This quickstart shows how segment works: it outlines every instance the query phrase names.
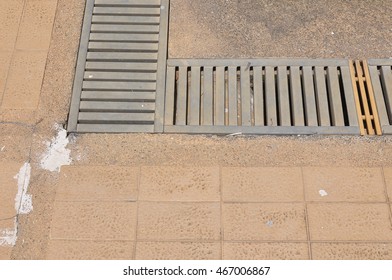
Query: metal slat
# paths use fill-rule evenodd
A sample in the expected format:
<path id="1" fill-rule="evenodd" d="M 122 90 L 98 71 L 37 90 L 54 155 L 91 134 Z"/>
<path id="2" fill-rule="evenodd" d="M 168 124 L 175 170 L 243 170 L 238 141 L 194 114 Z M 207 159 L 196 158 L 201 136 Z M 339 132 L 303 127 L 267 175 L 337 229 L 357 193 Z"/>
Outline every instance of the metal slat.
<path id="1" fill-rule="evenodd" d="M 124 52 L 89 52 L 87 56 L 87 60 L 90 61 L 98 61 L 119 62 L 157 62 L 157 53 L 146 53 Z"/>
<path id="2" fill-rule="evenodd" d="M 100 101 L 108 101 L 112 100 L 119 101 L 154 101 L 155 99 L 155 93 L 153 92 L 148 92 L 122 91 L 124 92 L 118 91 L 82 91 L 81 100 Z"/>
<path id="3" fill-rule="evenodd" d="M 115 16 L 95 15 L 93 15 L 92 19 L 92 23 L 95 24 L 109 24 L 113 23 L 118 24 L 118 23 L 129 24 L 135 24 L 146 25 L 144 24 L 158 25 L 160 20 L 159 17 L 150 17 L 130 16 L 118 16 L 120 15 Z"/>
<path id="4" fill-rule="evenodd" d="M 188 80 L 188 71 L 187 67 L 180 67 L 179 70 L 179 74 L 177 92 L 177 97 L 176 118 L 176 124 L 179 125 L 185 125 L 186 123 L 187 111 L 187 92 L 188 88 L 187 84 Z"/>
<path id="5" fill-rule="evenodd" d="M 291 124 L 291 114 L 290 103 L 289 94 L 288 79 L 287 66 L 285 67 L 282 66 L 278 67 L 277 77 L 278 81 L 278 95 L 279 113 L 279 117 L 280 121 L 279 125 L 284 126 L 290 126 Z"/>
<path id="6" fill-rule="evenodd" d="M 389 113 L 389 120 L 392 125 L 392 71 L 391 66 L 382 66 L 381 69 L 381 80 L 384 91 L 384 97 L 386 106 Z"/>
<path id="7" fill-rule="evenodd" d="M 124 15 L 151 16 L 159 16 L 161 11 L 160 8 L 156 8 L 150 7 L 146 8 L 134 7 L 126 8 L 128 7 L 101 7 L 99 6 L 94 8 L 93 14 L 96 15 Z"/>
<path id="8" fill-rule="evenodd" d="M 85 101 L 81 101 L 80 106 L 80 111 L 83 112 L 139 112 L 146 112 L 150 111 L 151 112 L 155 110 L 155 103 L 139 102 L 107 102 Z"/>
<path id="9" fill-rule="evenodd" d="M 104 81 L 107 80 L 118 81 L 116 80 L 123 81 L 135 81 L 152 82 L 156 81 L 156 77 L 157 77 L 156 73 L 147 73 L 125 72 L 108 72 L 86 71 L 84 74 L 84 80 L 100 80 Z"/>
<path id="10" fill-rule="evenodd" d="M 98 5 L 108 5 L 112 6 L 119 5 L 124 6 L 124 5 L 151 6 L 159 6 L 161 1 L 162 0 L 95 0 L 95 4 Z"/>
<path id="11" fill-rule="evenodd" d="M 98 32 L 105 33 L 111 32 L 116 33 L 135 33 L 154 34 L 158 34 L 159 32 L 159 26 L 157 25 L 132 25 L 110 24 L 93 24 L 91 27 L 91 32 L 96 33 Z"/>
<path id="12" fill-rule="evenodd" d="M 115 82 L 109 81 L 84 81 L 83 84 L 83 90 L 126 90 L 147 91 L 155 91 L 156 89 L 156 84 L 153 82 L 125 82 L 113 81 Z"/>
<path id="13" fill-rule="evenodd" d="M 325 72 L 324 67 L 315 67 L 315 73 L 316 93 L 316 97 L 318 113 L 319 126 L 330 126 L 331 124 L 329 112 L 328 99 L 326 83 Z"/>
<path id="14" fill-rule="evenodd" d="M 237 126 L 238 124 L 238 105 L 237 98 L 238 94 L 237 89 L 237 67 L 229 67 L 228 70 L 228 89 L 229 107 L 228 111 L 229 119 L 229 125 L 232 126 Z"/>
<path id="15" fill-rule="evenodd" d="M 154 126 L 152 125 L 140 125 L 120 124 L 78 124 L 77 127 L 77 131 L 80 133 L 135 133 L 153 133 L 154 131 Z"/>
<path id="16" fill-rule="evenodd" d="M 348 117 L 350 126 L 359 126 L 358 119 L 358 117 L 355 103 L 354 96 L 353 88 L 351 80 L 350 70 L 349 66 L 345 66 L 340 68 L 340 72 L 341 72 L 344 90 L 347 112 Z"/>
<path id="17" fill-rule="evenodd" d="M 337 68 L 335 67 L 328 67 L 327 72 L 328 88 L 329 92 L 329 96 L 331 115 L 332 122 L 334 126 L 345 126 L 342 104 L 340 89 L 338 74 Z"/>
<path id="18" fill-rule="evenodd" d="M 156 72 L 157 70 L 157 63 L 152 63 L 130 62 L 86 62 L 86 67 L 84 68 L 88 71 L 107 71 L 111 70 L 120 71 L 129 71 L 140 72 L 144 71 L 151 72 Z"/>
<path id="19" fill-rule="evenodd" d="M 176 81 L 175 72 L 175 67 L 169 67 L 168 66 L 167 71 L 166 80 L 167 78 L 166 86 L 165 107 L 165 111 L 164 124 L 167 125 L 173 125 L 175 124 L 174 120 L 175 100 L 175 87 Z"/>
<path id="20" fill-rule="evenodd" d="M 225 123 L 225 68 L 223 67 L 217 67 L 216 70 L 216 80 L 215 101 L 215 116 L 214 121 L 215 119 L 215 125 L 224 125 Z"/>
<path id="21" fill-rule="evenodd" d="M 313 71 L 312 67 L 308 66 L 304 66 L 306 67 L 303 67 L 303 73 L 302 77 L 303 81 L 304 95 L 305 113 L 307 122 L 306 125 L 311 127 L 318 126 L 317 110 L 316 103 L 315 95 L 314 80 Z"/>
<path id="22" fill-rule="evenodd" d="M 274 67 L 268 66 L 266 67 L 265 68 L 265 91 L 266 97 L 265 95 L 266 103 L 266 117 L 267 115 L 266 124 L 268 126 L 276 126 L 278 125 L 277 121 L 276 100 L 276 95 L 275 76 L 275 72 Z"/>
<path id="23" fill-rule="evenodd" d="M 241 71 L 240 79 L 241 87 L 241 115 L 242 125 L 245 126 L 250 126 L 252 125 L 251 120 L 251 106 L 250 85 L 250 75 L 249 66 L 242 66 L 240 71 Z"/>
<path id="24" fill-rule="evenodd" d="M 159 39 L 159 35 L 157 34 L 126 34 L 104 33 L 91 33 L 90 36 L 90 41 L 99 41 L 120 42 L 148 42 L 157 43 Z"/>
<path id="25" fill-rule="evenodd" d="M 157 52 L 158 50 L 158 43 L 143 43 L 137 42 L 139 43 L 121 42 L 89 42 L 88 47 L 89 51 L 110 51 L 117 52 L 115 51 L 140 52 Z"/>
<path id="26" fill-rule="evenodd" d="M 388 114 L 384 97 L 380 78 L 379 73 L 377 66 L 369 66 L 369 70 L 372 82 L 373 89 L 374 91 L 375 99 L 377 106 L 377 110 L 379 115 L 380 121 L 381 126 L 383 127 L 389 125 L 390 125 Z"/>
<path id="27" fill-rule="evenodd" d="M 294 67 L 290 67 L 290 77 L 291 83 L 290 81 L 291 91 L 291 99 L 292 103 L 291 106 L 293 110 L 292 114 L 293 118 L 293 122 L 294 126 L 303 126 L 305 125 L 304 114 L 302 90 L 300 70 L 298 66 L 292 66 Z"/>
<path id="28" fill-rule="evenodd" d="M 188 123 L 191 125 L 199 125 L 200 123 L 200 100 L 201 94 L 200 90 L 201 76 L 201 71 L 200 67 L 192 67 L 191 70 L 191 87 L 189 99 L 190 98 L 189 118 Z"/>
<path id="29" fill-rule="evenodd" d="M 262 67 L 258 66 L 253 68 L 253 78 L 254 100 L 254 118 L 255 126 L 263 126 L 264 124 L 264 113 L 263 80 L 263 71 Z"/>
<path id="30" fill-rule="evenodd" d="M 202 124 L 205 125 L 213 125 L 213 109 L 214 111 L 213 102 L 213 68 L 211 67 L 204 67 L 204 80 L 202 96 L 203 105 L 202 116 Z"/>
<path id="31" fill-rule="evenodd" d="M 154 113 L 106 113 L 98 112 L 100 113 L 88 112 L 79 112 L 79 123 L 114 123 L 112 124 L 126 123 L 132 124 L 133 123 L 148 123 L 153 124 L 154 120 Z"/>

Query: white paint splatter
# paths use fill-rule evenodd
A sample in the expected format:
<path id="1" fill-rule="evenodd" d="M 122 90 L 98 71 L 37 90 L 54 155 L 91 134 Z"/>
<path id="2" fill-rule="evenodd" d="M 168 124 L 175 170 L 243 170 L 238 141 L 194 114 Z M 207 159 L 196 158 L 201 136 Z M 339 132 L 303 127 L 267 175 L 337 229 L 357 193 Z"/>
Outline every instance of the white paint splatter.
<path id="1" fill-rule="evenodd" d="M 6 247 L 13 246 L 16 244 L 17 236 L 17 225 L 16 218 L 14 218 L 14 228 L 12 228 L 0 229 L 0 246 Z"/>
<path id="2" fill-rule="evenodd" d="M 16 177 L 13 177 L 17 180 L 18 186 L 18 192 L 15 198 L 15 208 L 17 213 L 20 214 L 26 214 L 30 213 L 33 209 L 32 202 L 32 197 L 29 193 L 28 195 L 27 192 L 30 180 L 31 172 L 31 167 L 29 163 L 25 163 L 20 169 L 19 173 L 14 176 Z"/>
<path id="3" fill-rule="evenodd" d="M 18 191 L 15 198 L 15 209 L 17 214 L 26 214 L 30 213 L 33 209 L 32 200 L 32 195 L 26 193 L 28 189 L 31 175 L 31 167 L 29 163 L 25 163 L 20 169 L 18 173 L 13 178 L 17 180 Z M 15 246 L 17 239 L 18 226 L 17 217 L 13 217 L 15 227 L 11 228 L 0 229 L 0 246 Z"/>
<path id="4" fill-rule="evenodd" d="M 1 152 L 3 152 L 6 146 L 4 146 L 1 148 Z"/>
<path id="5" fill-rule="evenodd" d="M 329 194 L 324 190 L 320 190 L 319 193 L 321 197 L 327 196 Z"/>
<path id="6" fill-rule="evenodd" d="M 41 168 L 48 170 L 52 172 L 60 172 L 61 166 L 66 165 L 70 165 L 72 161 L 70 157 L 71 150 L 67 149 L 66 147 L 70 140 L 67 138 L 67 134 L 66 130 L 61 127 L 57 124 L 54 126 L 58 133 L 56 137 L 50 142 L 46 142 L 47 147 L 47 151 L 42 155 L 41 162 Z"/>
<path id="7" fill-rule="evenodd" d="M 271 220 L 267 221 L 266 225 L 269 227 L 272 227 L 274 223 L 272 222 L 274 221 Z"/>

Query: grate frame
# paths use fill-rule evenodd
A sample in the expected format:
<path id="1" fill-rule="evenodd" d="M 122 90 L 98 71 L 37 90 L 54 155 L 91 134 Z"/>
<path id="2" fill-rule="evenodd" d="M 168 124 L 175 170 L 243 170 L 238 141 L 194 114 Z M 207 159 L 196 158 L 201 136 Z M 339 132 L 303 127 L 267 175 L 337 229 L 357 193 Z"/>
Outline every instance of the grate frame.
<path id="1" fill-rule="evenodd" d="M 372 59 L 368 61 L 368 67 L 375 98 L 376 105 L 383 134 L 392 135 L 392 59 Z"/>
<path id="2" fill-rule="evenodd" d="M 169 59 L 167 63 L 167 70 L 166 107 L 164 133 L 229 134 L 235 133 L 250 134 L 279 134 L 283 135 L 302 134 L 339 134 L 356 135 L 360 133 L 348 60 L 328 59 Z"/>
<path id="3" fill-rule="evenodd" d="M 91 132 L 117 133 L 130 132 L 163 132 L 163 120 L 166 73 L 169 9 L 169 0 L 87 0 L 86 5 L 74 81 L 70 110 L 67 127 L 68 132 L 86 133 Z"/>

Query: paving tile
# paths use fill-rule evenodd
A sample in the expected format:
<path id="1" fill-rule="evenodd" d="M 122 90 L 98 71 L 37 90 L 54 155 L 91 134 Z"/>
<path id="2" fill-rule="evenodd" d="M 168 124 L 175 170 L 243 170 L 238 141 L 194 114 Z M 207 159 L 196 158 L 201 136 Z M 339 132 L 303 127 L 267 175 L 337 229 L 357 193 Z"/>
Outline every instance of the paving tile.
<path id="1" fill-rule="evenodd" d="M 313 259 L 318 260 L 392 260 L 392 243 L 312 243 L 312 255 Z"/>
<path id="2" fill-rule="evenodd" d="M 365 204 L 343 203 L 329 203 L 327 204 L 309 204 L 307 208 L 309 220 L 310 234 L 312 240 L 345 241 L 359 241 L 392 240 L 392 229 L 389 214 L 388 204 Z"/>
<path id="3" fill-rule="evenodd" d="M 387 189 L 388 197 L 389 197 L 389 201 L 392 202 L 392 167 L 387 167 L 389 168 L 384 168 L 384 176 Z"/>
<path id="4" fill-rule="evenodd" d="M 0 105 L 1 103 L 1 102 L 5 87 L 7 75 L 8 73 L 8 69 L 11 61 L 12 53 L 11 51 L 0 51 Z M 0 8 L 1 6 L 1 1 L 0 3 Z"/>
<path id="5" fill-rule="evenodd" d="M 47 0 L 35 1 L 27 0 L 25 8 L 18 35 L 16 46 L 17 49 L 40 50 L 45 50 L 49 49 L 52 32 L 53 24 L 57 5 L 57 1 Z"/>
<path id="6" fill-rule="evenodd" d="M 57 201 L 135 201 L 137 198 L 137 189 L 139 168 L 133 167 L 111 166 L 63 166 L 61 170 L 58 188 L 56 198 Z"/>
<path id="7" fill-rule="evenodd" d="M 18 32 L 20 19 L 22 15 L 24 3 L 24 0 L 14 0 L 10 1 L 0 1 L 0 32 L 1 36 L 0 45 L 0 50 L 13 50 Z"/>
<path id="8" fill-rule="evenodd" d="M 36 109 L 39 103 L 40 94 L 42 81 L 44 73 L 47 54 L 45 51 L 17 51 L 14 55 L 11 65 L 5 90 L 2 104 L 2 108 L 13 109 Z"/>
<path id="9" fill-rule="evenodd" d="M 26 161 L 28 160 L 30 154 L 30 150 L 32 135 L 32 127 L 24 125 L 10 124 L 0 124 L 0 162 L 20 162 L 20 167 Z"/>
<path id="10" fill-rule="evenodd" d="M 325 201 L 348 202 L 384 202 L 386 201 L 384 184 L 382 176 L 381 168 L 347 168 L 338 167 L 334 168 L 303 168 L 306 200 L 311 201 Z"/>
<path id="11" fill-rule="evenodd" d="M 136 259 L 141 260 L 217 260 L 221 258 L 221 246 L 220 242 L 207 243 L 205 242 L 138 242 L 136 248 Z"/>
<path id="12" fill-rule="evenodd" d="M 18 186 L 17 181 L 14 177 L 19 171 L 22 165 L 22 164 L 11 162 L 0 162 L 0 219 L 5 219 L 13 217 L 17 214 L 15 207 L 15 198 L 17 194 L 18 190 Z"/>
<path id="13" fill-rule="evenodd" d="M 10 246 L 4 247 L 5 246 L 0 246 L 0 260 L 10 260 L 11 255 L 13 247 L 8 247 Z"/>
<path id="14" fill-rule="evenodd" d="M 88 240 L 134 240 L 135 236 L 136 218 L 136 203 L 130 202 L 56 202 L 54 208 L 54 213 L 52 218 L 51 231 L 51 239 L 65 239 Z"/>
<path id="15" fill-rule="evenodd" d="M 228 260 L 305 260 L 309 259 L 308 243 L 289 243 L 285 242 L 279 243 L 266 243 L 234 242 L 225 242 L 223 249 L 223 259 Z"/>
<path id="16" fill-rule="evenodd" d="M 300 168 L 222 168 L 222 189 L 224 201 L 240 201 L 249 202 L 253 201 L 258 202 L 278 202 L 303 201 L 303 193 L 302 174 Z"/>
<path id="17" fill-rule="evenodd" d="M 22 109 L 9 109 L 1 108 L 0 106 L 0 122 L 11 122 L 24 124 L 29 125 L 35 125 L 36 123 L 35 115 L 36 111 L 27 109 L 28 110 Z"/>
<path id="18" fill-rule="evenodd" d="M 220 174 L 219 167 L 142 167 L 140 187 L 140 199 L 143 200 L 166 201 L 220 201 L 219 180 Z"/>
<path id="19" fill-rule="evenodd" d="M 261 241 L 280 240 L 307 240 L 305 217 L 305 209 L 302 203 L 268 203 L 263 204 L 259 203 L 224 203 L 223 208 L 224 240 L 256 240 Z"/>
<path id="20" fill-rule="evenodd" d="M 128 260 L 133 259 L 134 253 L 134 242 L 130 241 L 87 241 L 65 240 L 49 240 L 47 259 L 52 260 Z"/>
<path id="21" fill-rule="evenodd" d="M 220 240 L 220 203 L 190 203 L 148 202 L 140 202 L 138 212 L 138 230 L 137 237 L 139 241 L 182 240 Z"/>

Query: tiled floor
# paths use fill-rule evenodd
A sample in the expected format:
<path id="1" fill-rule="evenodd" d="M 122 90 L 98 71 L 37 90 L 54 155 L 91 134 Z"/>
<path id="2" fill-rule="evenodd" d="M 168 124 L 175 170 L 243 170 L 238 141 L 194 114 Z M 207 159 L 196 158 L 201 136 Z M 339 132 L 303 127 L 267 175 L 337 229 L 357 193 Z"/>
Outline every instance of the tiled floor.
<path id="1" fill-rule="evenodd" d="M 266 168 L 166 167 L 144 166 L 140 168 L 130 167 L 117 167 L 71 166 L 62 168 L 59 191 L 56 198 L 55 213 L 52 222 L 48 258 L 134 258 L 138 259 L 181 258 L 204 259 L 282 259 L 371 258 L 392 259 L 392 235 L 391 210 L 383 175 L 388 168 Z M 59 248 L 63 251 L 60 255 L 54 254 Z M 88 248 L 88 253 L 79 248 Z"/>

